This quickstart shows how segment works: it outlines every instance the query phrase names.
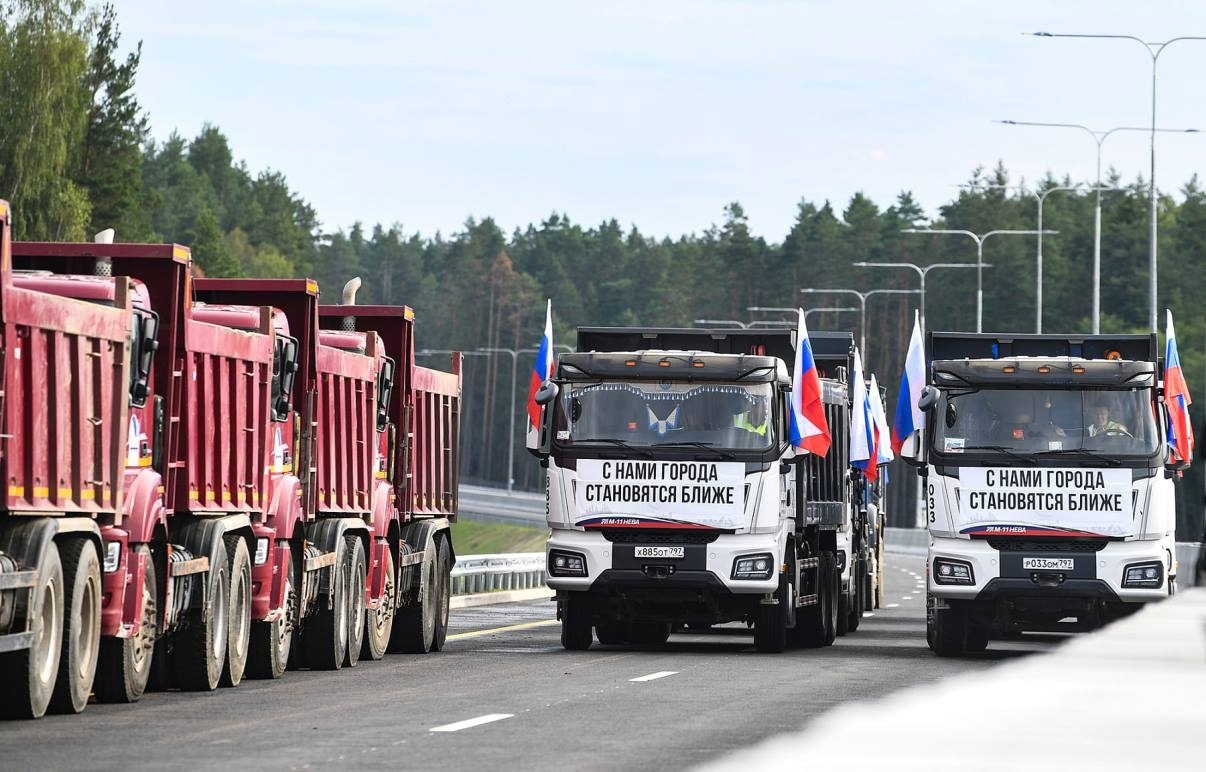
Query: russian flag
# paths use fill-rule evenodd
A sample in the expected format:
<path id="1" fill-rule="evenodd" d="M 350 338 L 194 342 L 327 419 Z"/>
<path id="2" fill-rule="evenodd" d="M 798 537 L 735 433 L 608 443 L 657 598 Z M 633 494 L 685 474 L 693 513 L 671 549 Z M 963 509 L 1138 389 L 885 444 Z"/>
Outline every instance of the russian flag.
<path id="1" fill-rule="evenodd" d="M 1175 461 L 1188 465 L 1192 459 L 1194 440 L 1188 407 L 1192 402 L 1189 391 L 1181 366 L 1175 335 L 1171 311 L 1167 309 L 1164 389 L 1168 427 L 1168 443 Z"/>
<path id="2" fill-rule="evenodd" d="M 863 379 L 861 355 L 856 347 L 854 354 L 853 371 L 852 375 L 853 397 L 851 417 L 849 456 L 850 464 L 861 471 L 868 481 L 874 481 L 877 476 L 878 464 L 875 458 L 876 452 L 874 446 L 874 422 L 868 397 L 866 384 Z"/>
<path id="3" fill-rule="evenodd" d="M 876 377 L 873 373 L 870 378 L 869 396 L 873 421 L 873 428 L 875 455 L 879 464 L 887 464 L 896 457 L 890 446 L 890 430 L 887 423 L 886 414 Z"/>
<path id="4" fill-rule="evenodd" d="M 541 421 L 541 406 L 536 402 L 535 397 L 537 391 L 543 383 L 552 377 L 553 361 L 553 348 L 551 314 L 551 298 L 546 304 L 546 317 L 542 339 L 539 345 L 530 379 L 527 407 L 528 420 L 527 445 L 529 449 L 538 447 Z"/>
<path id="5" fill-rule="evenodd" d="M 915 322 L 902 374 L 892 431 L 891 444 L 894 453 L 899 454 L 902 444 L 908 436 L 924 427 L 924 416 L 918 404 L 925 382 L 926 366 L 919 318 L 915 313 Z"/>
<path id="6" fill-rule="evenodd" d="M 790 395 L 790 418 L 789 437 L 792 445 L 801 450 L 820 456 L 825 456 L 829 450 L 831 439 L 823 404 L 820 380 L 811 349 L 803 310 L 799 309 L 796 353 L 793 371 L 792 389 Z"/>

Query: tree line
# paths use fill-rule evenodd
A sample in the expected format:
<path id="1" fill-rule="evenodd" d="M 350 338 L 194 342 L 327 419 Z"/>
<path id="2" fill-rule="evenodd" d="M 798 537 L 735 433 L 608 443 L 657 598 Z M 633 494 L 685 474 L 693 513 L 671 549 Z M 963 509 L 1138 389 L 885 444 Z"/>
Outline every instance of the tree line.
<path id="1" fill-rule="evenodd" d="M 123 47 L 115 10 L 77 0 L 0 0 L 0 195 L 13 203 L 15 238 L 77 241 L 105 227 L 116 227 L 119 240 L 170 240 L 191 246 L 198 267 L 209 276 L 307 276 L 318 280 L 332 303 L 347 278 L 363 277 L 362 303 L 404 303 L 415 308 L 419 349 L 533 348 L 539 341 L 545 297 L 553 300 L 555 342 L 572 345 L 577 324 L 691 326 L 695 319 L 741 320 L 782 318 L 748 312 L 747 307 L 848 306 L 849 295 L 801 295 L 799 288 L 917 288 L 913 271 L 854 268 L 854 262 L 974 262 L 976 245 L 966 237 L 904 234 L 906 228 L 1029 229 L 1037 227 L 1036 191 L 1083 182 L 1081 189 L 1047 196 L 1042 225 L 1059 233 L 1044 238 L 1044 331 L 1090 331 L 1094 201 L 1091 183 L 1050 173 L 1041 180 L 1014 180 L 1003 164 L 976 170 L 932 222 L 908 191 L 884 207 L 858 193 L 842 206 L 801 198 L 791 229 L 770 241 L 753 233 L 741 203 L 725 205 L 716 223 L 677 237 L 655 237 L 614 219 L 588 226 L 556 211 L 537 223 L 506 232 L 491 218 L 469 218 L 457 232 L 423 234 L 398 223 L 330 227 L 279 170 L 253 171 L 237 158 L 220 128 L 207 125 L 191 140 L 175 134 L 156 142 L 135 90 L 141 46 Z M 1160 304 L 1174 310 L 1185 373 L 1202 398 L 1192 411 L 1201 428 L 1206 392 L 1206 195 L 1190 173 L 1178 191 L 1159 195 Z M 1145 332 L 1148 319 L 1147 182 L 1110 171 L 1102 198 L 1102 331 Z M 466 479 L 497 483 L 506 481 L 511 357 L 467 356 L 461 470 Z M 1003 236 L 985 242 L 984 330 L 1032 333 L 1035 314 L 1035 238 Z M 887 388 L 891 409 L 917 296 L 885 295 L 868 300 L 867 365 Z M 976 270 L 939 270 L 928 278 L 927 323 L 934 330 L 975 330 Z M 1180 484 L 1180 537 L 1200 536 L 1203 519 L 1203 464 L 1197 463 Z M 894 505 L 901 523 L 913 500 L 911 469 L 893 467 Z M 537 488 L 540 469 L 519 447 L 515 453 L 517 487 Z M 856 330 L 857 314 L 811 315 L 811 328 Z M 521 422 L 532 353 L 519 353 L 516 420 Z M 446 360 L 436 355 L 425 362 L 440 367 Z"/>

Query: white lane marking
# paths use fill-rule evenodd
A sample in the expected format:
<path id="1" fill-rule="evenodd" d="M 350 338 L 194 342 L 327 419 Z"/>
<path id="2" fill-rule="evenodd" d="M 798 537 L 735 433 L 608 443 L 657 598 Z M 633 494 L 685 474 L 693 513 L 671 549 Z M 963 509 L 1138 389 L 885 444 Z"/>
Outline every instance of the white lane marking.
<path id="1" fill-rule="evenodd" d="M 909 601 L 913 599 L 913 596 L 902 596 L 902 600 L 905 601 Z"/>
<path id="2" fill-rule="evenodd" d="M 896 608 L 900 607 L 898 603 L 889 603 L 884 605 L 887 608 Z"/>
<path id="3" fill-rule="evenodd" d="M 679 671 L 660 671 L 654 673 L 631 679 L 630 682 L 646 682 L 658 679 L 677 674 Z"/>
<path id="4" fill-rule="evenodd" d="M 865 618 L 874 617 L 876 613 L 872 612 L 864 612 L 861 617 Z"/>
<path id="5" fill-rule="evenodd" d="M 487 714 L 482 716 L 431 728 L 429 732 L 456 732 L 465 729 L 510 718 L 515 714 Z"/>

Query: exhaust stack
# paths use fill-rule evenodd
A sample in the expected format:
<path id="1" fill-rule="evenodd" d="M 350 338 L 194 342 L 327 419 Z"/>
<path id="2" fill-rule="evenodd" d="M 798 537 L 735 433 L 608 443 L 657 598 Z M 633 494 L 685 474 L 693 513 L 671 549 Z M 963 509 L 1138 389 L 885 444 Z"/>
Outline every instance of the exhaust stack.
<path id="1" fill-rule="evenodd" d="M 98 257 L 94 266 L 94 274 L 98 276 L 112 276 L 112 262 L 110 258 L 104 257 Z M 94 234 L 94 244 L 113 244 L 115 236 L 115 230 L 110 227 Z"/>
<path id="2" fill-rule="evenodd" d="M 358 277 L 354 277 L 345 283 L 343 290 L 342 305 L 354 306 L 356 302 L 356 295 L 362 284 L 362 279 Z M 356 328 L 356 316 L 347 316 L 342 318 L 342 326 L 344 331 L 350 332 L 354 332 Z"/>

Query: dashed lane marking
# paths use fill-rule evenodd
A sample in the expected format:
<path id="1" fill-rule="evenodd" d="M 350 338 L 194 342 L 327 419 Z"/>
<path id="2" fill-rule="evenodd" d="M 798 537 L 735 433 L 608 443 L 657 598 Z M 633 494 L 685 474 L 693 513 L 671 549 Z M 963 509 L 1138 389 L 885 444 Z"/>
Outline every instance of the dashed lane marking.
<path id="1" fill-rule="evenodd" d="M 485 724 L 511 718 L 515 714 L 487 714 L 482 716 L 431 728 L 429 732 L 455 732 Z"/>
<path id="2" fill-rule="evenodd" d="M 889 603 L 884 605 L 887 608 L 897 608 L 899 607 L 899 603 Z"/>
<path id="3" fill-rule="evenodd" d="M 471 631 L 447 636 L 448 641 L 468 639 L 493 634 L 549 626 L 556 625 L 560 622 L 554 619 L 523 623 L 488 629 Z"/>
<path id="4" fill-rule="evenodd" d="M 660 671 L 654 673 L 630 679 L 630 682 L 646 682 L 655 680 L 677 674 L 678 671 Z"/>
<path id="5" fill-rule="evenodd" d="M 874 617 L 876 613 L 872 612 L 864 612 L 861 617 L 865 618 Z"/>
<path id="6" fill-rule="evenodd" d="M 909 601 L 913 600 L 913 596 L 902 596 L 902 600 L 905 601 Z"/>

